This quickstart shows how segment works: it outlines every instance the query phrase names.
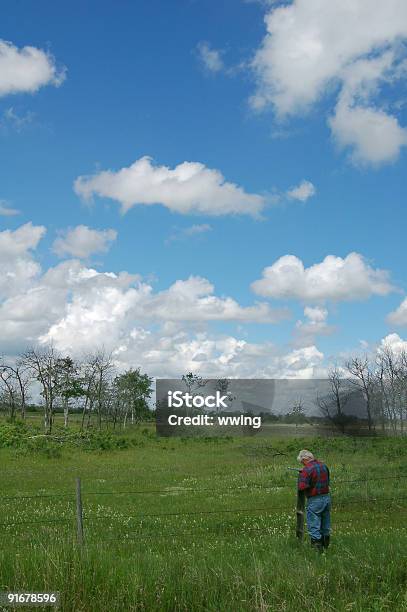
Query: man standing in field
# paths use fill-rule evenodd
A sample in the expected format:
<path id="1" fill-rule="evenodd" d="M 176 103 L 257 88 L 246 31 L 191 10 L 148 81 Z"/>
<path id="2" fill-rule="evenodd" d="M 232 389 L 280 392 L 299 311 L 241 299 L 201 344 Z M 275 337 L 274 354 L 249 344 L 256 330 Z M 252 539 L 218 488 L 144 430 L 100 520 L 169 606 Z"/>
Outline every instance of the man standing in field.
<path id="1" fill-rule="evenodd" d="M 304 449 L 300 451 L 297 459 L 305 467 L 299 472 L 298 485 L 298 491 L 304 491 L 307 498 L 307 527 L 309 535 L 311 539 L 311 545 L 321 552 L 329 546 L 330 536 L 330 514 L 331 500 L 329 492 L 329 469 L 325 464 L 315 459 L 313 454 L 309 451 Z"/>

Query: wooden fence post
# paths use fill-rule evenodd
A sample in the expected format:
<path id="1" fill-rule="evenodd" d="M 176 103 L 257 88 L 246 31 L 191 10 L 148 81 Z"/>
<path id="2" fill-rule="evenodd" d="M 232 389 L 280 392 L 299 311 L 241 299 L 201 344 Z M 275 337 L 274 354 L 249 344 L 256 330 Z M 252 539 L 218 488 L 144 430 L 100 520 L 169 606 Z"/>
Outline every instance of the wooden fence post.
<path id="1" fill-rule="evenodd" d="M 76 501 L 77 523 L 77 539 L 80 546 L 82 546 L 84 542 L 83 523 L 83 512 L 81 490 L 81 480 L 78 476 L 76 479 Z"/>
<path id="2" fill-rule="evenodd" d="M 304 522 L 305 500 L 305 492 L 297 490 L 297 502 L 296 517 L 297 521 L 296 528 L 296 535 L 299 540 L 302 540 L 304 535 Z"/>

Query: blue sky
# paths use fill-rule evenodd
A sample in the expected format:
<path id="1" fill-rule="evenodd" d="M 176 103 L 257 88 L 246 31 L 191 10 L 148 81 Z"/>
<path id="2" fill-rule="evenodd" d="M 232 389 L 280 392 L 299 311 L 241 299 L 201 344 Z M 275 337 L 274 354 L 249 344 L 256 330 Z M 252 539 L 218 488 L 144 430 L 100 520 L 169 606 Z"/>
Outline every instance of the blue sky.
<path id="1" fill-rule="evenodd" d="M 405 69 L 406 11 L 401 0 L 393 0 L 374 15 L 363 0 L 355 0 L 351 19 L 344 4 L 334 1 L 323 15 L 319 0 L 296 0 L 286 3 L 192 0 L 135 2 L 121 1 L 55 3 L 26 0 L 3 6 L 1 39 L 4 43 L 0 65 L 0 137 L 3 149 L 0 180 L 4 214 L 0 218 L 0 231 L 13 233 L 26 224 L 44 228 L 40 238 L 23 237 L 18 252 L 8 251 L 6 236 L 19 240 L 18 234 L 3 234 L 3 291 L 0 316 L 6 327 L 6 350 L 13 353 L 30 343 L 52 341 L 64 352 L 104 344 L 111 329 L 111 347 L 118 360 L 173 375 L 195 368 L 211 373 L 288 375 L 292 362 L 300 375 L 314 374 L 341 355 L 388 340 L 400 345 L 407 320 L 405 269 L 405 172 L 407 132 Z M 257 292 L 250 286 L 287 254 L 297 257 L 306 269 L 319 264 L 320 291 L 307 290 L 313 278 L 291 279 L 289 271 L 274 269 L 265 290 Z M 214 285 L 214 290 L 187 288 L 187 304 L 179 293 L 175 304 L 166 302 L 169 286 L 199 276 Z M 115 174 L 146 156 L 153 158 L 141 180 L 131 175 L 125 186 Z M 114 299 L 103 285 L 107 273 L 126 272 L 141 276 L 126 287 L 118 282 Z M 198 182 L 188 185 L 171 172 L 185 162 L 201 163 Z M 11 290 L 6 284 L 17 262 L 38 266 Z M 257 301 L 273 310 L 289 309 L 276 318 L 235 310 L 254 306 Z M 162 167 L 170 168 L 171 195 L 161 183 L 157 204 L 151 204 Z M 140 312 L 134 289 L 139 282 L 149 287 L 151 302 Z M 21 64 L 17 86 L 10 76 L 28 45 L 40 54 Z M 67 279 L 94 269 L 93 286 L 69 285 Z M 59 294 L 49 292 L 48 270 L 59 273 Z M 128 341 L 135 328 L 149 335 L 152 344 Z M 226 192 L 230 182 L 244 193 L 239 206 Z M 47 296 L 38 313 L 31 303 L 33 291 Z M 303 196 L 289 195 L 290 191 L 303 184 L 313 187 Z M 13 320 L 17 300 L 30 311 Z M 168 346 L 169 350 L 151 357 L 152 346 Z M 111 317 L 112 300 L 126 305 Z M 210 186 L 215 170 L 222 175 L 212 192 Z M 338 258 L 332 267 L 322 263 L 329 254 Z M 78 177 L 85 177 L 82 192 L 73 186 Z M 297 329 L 312 322 L 313 328 L 301 336 Z M 123 214 L 122 190 L 131 201 Z M 58 254 L 54 242 L 58 237 L 66 242 Z M 230 297 L 238 304 L 230 310 L 224 299 Z M 353 252 L 360 258 L 352 263 L 345 258 Z M 159 312 L 150 318 L 144 312 L 159 307 Z M 79 225 L 96 234 L 74 232 Z M 36 78 L 36 67 L 50 73 Z M 109 186 L 101 175 L 110 169 Z M 253 214 L 257 201 L 262 214 Z M 116 232 L 109 241 L 103 232 Z"/>

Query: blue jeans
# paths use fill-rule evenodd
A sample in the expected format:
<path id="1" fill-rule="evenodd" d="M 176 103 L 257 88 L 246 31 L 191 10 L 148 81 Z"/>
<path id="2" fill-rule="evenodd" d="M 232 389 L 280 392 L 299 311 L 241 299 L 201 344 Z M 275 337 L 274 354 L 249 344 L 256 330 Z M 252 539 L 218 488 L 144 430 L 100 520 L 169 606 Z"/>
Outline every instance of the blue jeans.
<path id="1" fill-rule="evenodd" d="M 324 536 L 328 536 L 330 533 L 330 517 L 331 499 L 329 494 L 322 495 L 318 495 L 308 498 L 307 507 L 307 527 L 309 536 L 313 539 L 319 540 Z"/>

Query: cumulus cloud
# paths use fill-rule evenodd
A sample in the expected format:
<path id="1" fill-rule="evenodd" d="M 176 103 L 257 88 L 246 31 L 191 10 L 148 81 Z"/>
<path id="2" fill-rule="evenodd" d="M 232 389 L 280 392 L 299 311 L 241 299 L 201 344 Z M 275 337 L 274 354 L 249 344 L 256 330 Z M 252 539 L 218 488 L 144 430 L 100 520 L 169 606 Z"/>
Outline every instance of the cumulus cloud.
<path id="1" fill-rule="evenodd" d="M 279 117 L 305 113 L 324 96 L 334 93 L 338 96 L 329 123 L 334 137 L 340 146 L 350 148 L 354 162 L 379 165 L 396 159 L 402 147 L 407 144 L 407 133 L 395 117 L 382 108 L 377 108 L 380 84 L 392 82 L 403 75 L 403 47 L 399 43 L 407 38 L 407 6 L 404 0 L 389 0 L 385 4 L 379 0 L 355 0 L 351 2 L 316 0 L 295 0 L 287 4 L 270 7 L 265 17 L 267 33 L 251 64 L 257 80 L 256 92 L 251 99 L 252 108 L 261 109 L 271 105 Z"/>
<path id="2" fill-rule="evenodd" d="M 52 342 L 57 349 L 77 355 L 103 346 L 113 354 L 116 365 L 120 368 L 133 367 L 137 364 L 154 376 L 176 377 L 187 371 L 198 372 L 204 376 L 271 377 L 316 377 L 323 371 L 323 354 L 312 344 L 293 349 L 279 348 L 269 342 L 250 342 L 234 335 L 211 331 L 209 324 L 217 321 L 275 323 L 287 317 L 289 313 L 284 309 L 273 309 L 267 304 L 259 303 L 249 306 L 242 306 L 232 298 L 216 295 L 214 286 L 205 278 L 193 276 L 184 280 L 177 280 L 166 289 L 155 291 L 153 286 L 135 274 L 97 271 L 77 259 L 66 260 L 43 272 L 34 258 L 34 251 L 45 232 L 44 227 L 25 224 L 16 230 L 0 232 L 0 323 L 2 331 L 2 351 L 12 355 L 24 350 L 27 345 Z M 10 289 L 10 272 L 14 274 L 16 270 L 31 271 Z M 310 319 L 317 320 L 324 316 L 323 309 L 314 308 L 307 311 Z"/>
<path id="3" fill-rule="evenodd" d="M 45 85 L 50 85 L 59 86 L 63 81 L 65 77 L 65 71 L 57 68 L 54 58 L 48 53 L 42 50 L 32 46 L 26 46 L 20 49 L 10 42 L 4 40 L 0 40 L 0 96 L 25 92 L 33 93 Z"/>
<path id="4" fill-rule="evenodd" d="M 323 356 L 314 346 L 302 350 L 286 352 L 279 350 L 270 343 L 252 343 L 230 335 L 216 335 L 205 332 L 199 333 L 179 331 L 171 335 L 162 335 L 139 328 L 133 330 L 131 340 L 121 346 L 121 350 L 116 353 L 119 363 L 129 365 L 140 362 L 140 355 L 143 355 L 143 365 L 149 372 L 153 372 L 162 377 L 179 377 L 181 373 L 188 371 L 196 372 L 205 377 L 274 378 L 311 378 L 320 376 Z"/>
<path id="5" fill-rule="evenodd" d="M 212 48 L 211 47 L 208 42 L 201 41 L 197 46 L 198 57 L 207 71 L 214 73 L 221 71 L 224 67 L 224 65 L 220 51 Z"/>
<path id="6" fill-rule="evenodd" d="M 259 359 L 270 349 L 260 345 L 252 345 L 231 336 L 212 334 L 206 329 L 212 321 L 275 323 L 289 316 L 287 309 L 274 309 L 264 302 L 242 307 L 234 298 L 216 295 L 213 285 L 206 279 L 193 276 L 184 280 L 178 280 L 164 290 L 154 291 L 153 286 L 136 275 L 127 273 L 99 272 L 76 259 L 65 261 L 43 272 L 34 258 L 34 251 L 46 229 L 27 224 L 17 230 L 0 232 L 0 323 L 2 330 L 2 350 L 14 354 L 31 344 L 52 342 L 60 351 L 71 351 L 76 354 L 102 346 L 114 351 L 118 364 L 140 363 L 154 374 L 179 374 L 186 368 L 222 368 L 222 372 L 243 370 L 245 360 Z"/>
<path id="7" fill-rule="evenodd" d="M 396 355 L 403 352 L 407 352 L 407 341 L 403 339 L 396 333 L 392 333 L 387 335 L 386 337 L 382 339 L 380 344 L 378 347 L 378 352 L 386 348 L 390 348 Z"/>
<path id="8" fill-rule="evenodd" d="M 387 319 L 390 324 L 398 326 L 407 326 L 407 298 L 405 298 L 395 311 L 391 312 L 388 316 Z"/>
<path id="9" fill-rule="evenodd" d="M 39 242 L 46 232 L 46 228 L 43 226 L 35 226 L 30 222 L 21 226 L 14 231 L 8 229 L 0 232 L 0 259 L 2 262 L 12 260 L 17 257 L 22 256 L 27 256 L 29 251 L 31 251 L 36 248 Z"/>
<path id="10" fill-rule="evenodd" d="M 316 346 L 312 345 L 296 349 L 281 358 L 280 368 L 284 374 L 280 378 L 311 378 L 315 376 L 316 370 L 321 367 L 324 356 L 322 352 L 318 350 Z"/>
<path id="11" fill-rule="evenodd" d="M 260 303 L 253 306 L 243 307 L 231 298 L 214 296 L 214 287 L 207 279 L 193 276 L 186 280 L 178 280 L 166 290 L 151 297 L 146 305 L 144 316 L 159 318 L 163 320 L 182 321 L 227 321 L 275 323 L 288 317 L 288 311 L 284 309 L 270 309 L 266 303 Z"/>
<path id="12" fill-rule="evenodd" d="M 57 347 L 69 346 L 69 350 L 110 342 L 113 348 L 122 343 L 135 325 L 165 324 L 166 329 L 178 330 L 178 326 L 169 323 L 180 323 L 181 327 L 187 323 L 200 324 L 211 321 L 236 321 L 272 323 L 287 317 L 287 310 L 273 310 L 264 303 L 244 308 L 231 298 L 223 298 L 213 295 L 214 287 L 204 278 L 192 277 L 184 281 L 178 280 L 166 290 L 154 293 L 152 286 L 131 276 L 117 276 L 113 274 L 99 273 L 91 269 L 80 267 L 74 261 L 72 266 L 66 261 L 64 275 L 69 270 L 69 281 L 61 286 L 66 292 L 66 302 L 58 318 L 42 337 L 44 342 L 53 342 Z M 58 267 L 51 272 L 61 279 Z M 55 285 L 57 292 L 61 292 L 60 280 Z M 46 285 L 50 286 L 50 277 L 44 279 Z"/>
<path id="13" fill-rule="evenodd" d="M 39 274 L 41 270 L 40 265 L 34 260 L 32 252 L 37 246 L 46 231 L 45 227 L 41 226 L 35 226 L 31 223 L 26 223 L 14 231 L 8 230 L 0 231 L 0 299 L 6 297 L 14 295 L 27 287 L 30 287 L 32 283 Z"/>
<path id="14" fill-rule="evenodd" d="M 287 198 L 297 200 L 304 202 L 314 195 L 315 195 L 316 191 L 315 187 L 310 181 L 304 180 L 297 186 L 292 188 L 286 192 Z"/>
<path id="15" fill-rule="evenodd" d="M 109 341 L 109 348 L 113 348 L 113 356 L 120 367 L 130 367 L 136 363 L 140 365 L 154 376 L 163 377 L 178 377 L 186 371 L 198 372 L 205 377 L 218 377 L 222 376 L 248 378 L 256 377 L 311 378 L 320 375 L 322 371 L 323 354 L 314 346 L 307 347 L 286 352 L 270 343 L 252 343 L 232 335 L 211 333 L 207 331 L 198 331 L 193 328 L 163 326 L 158 329 L 134 324 L 126 333 L 122 332 L 114 336 L 114 343 Z M 62 350 L 69 351 L 74 342 L 66 335 L 60 335 L 54 342 Z M 82 344 L 88 348 L 90 337 L 82 339 Z M 48 341 L 49 336 L 45 336 L 43 341 Z"/>
<path id="16" fill-rule="evenodd" d="M 183 162 L 172 169 L 165 166 L 154 165 L 150 157 L 144 156 L 129 166 L 116 171 L 107 170 L 90 176 L 79 176 L 74 183 L 75 192 L 85 200 L 89 200 L 95 195 L 112 199 L 120 203 L 122 212 L 125 213 L 134 206 L 142 204 L 146 205 L 161 204 L 174 212 L 185 214 L 204 214 L 217 216 L 228 214 L 248 214 L 256 217 L 265 205 L 265 198 L 261 195 L 246 193 L 243 188 L 226 181 L 220 171 L 207 168 L 204 164 L 197 162 Z"/>
<path id="17" fill-rule="evenodd" d="M 401 128 L 396 118 L 381 110 L 369 107 L 355 106 L 350 106 L 341 102 L 337 106 L 335 115 L 329 121 L 332 131 L 339 145 L 344 148 L 348 146 L 352 149 L 351 157 L 354 162 L 363 164 L 367 162 L 374 165 L 394 161 L 399 155 L 400 149 L 407 144 L 407 132 L 406 128 Z"/>
<path id="18" fill-rule="evenodd" d="M 117 238 L 117 233 L 114 229 L 100 230 L 92 229 L 84 225 L 79 225 L 68 230 L 54 241 L 53 248 L 54 252 L 60 257 L 70 256 L 82 259 L 87 258 L 92 254 L 97 253 L 105 253 L 109 250 L 111 243 Z"/>
<path id="19" fill-rule="evenodd" d="M 334 333 L 336 327 L 328 325 L 326 320 L 328 315 L 328 309 L 316 306 L 314 307 L 306 306 L 304 310 L 305 321 L 297 321 L 294 332 L 294 344 L 299 347 L 305 347 L 316 344 L 315 343 L 317 336 L 326 336 Z"/>
<path id="20" fill-rule="evenodd" d="M 329 255 L 325 257 L 323 261 L 306 268 L 301 260 L 293 255 L 286 255 L 280 258 L 271 266 L 265 268 L 261 279 L 255 281 L 252 285 L 253 291 L 260 295 L 274 298 L 297 299 L 307 302 L 323 302 L 329 300 L 334 302 L 359 300 L 366 299 L 373 295 L 386 295 L 395 289 L 389 281 L 389 273 L 384 270 L 372 268 L 364 258 L 358 253 L 350 253 L 344 258 Z"/>
<path id="21" fill-rule="evenodd" d="M 311 307 L 307 306 L 304 310 L 304 315 L 308 318 L 311 323 L 322 323 L 326 320 L 328 313 L 327 309 L 320 307 Z"/>

